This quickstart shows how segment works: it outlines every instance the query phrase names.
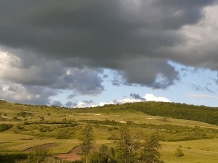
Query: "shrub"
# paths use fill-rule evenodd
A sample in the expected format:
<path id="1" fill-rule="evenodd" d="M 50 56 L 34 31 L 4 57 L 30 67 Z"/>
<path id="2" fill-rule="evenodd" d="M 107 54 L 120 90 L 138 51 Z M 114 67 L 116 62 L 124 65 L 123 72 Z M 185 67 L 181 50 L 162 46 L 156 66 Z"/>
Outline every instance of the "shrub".
<path id="1" fill-rule="evenodd" d="M 27 116 L 32 116 L 34 114 L 22 111 L 18 113 L 17 116 L 20 116 L 25 118 Z"/>
<path id="2" fill-rule="evenodd" d="M 181 157 L 185 155 L 184 154 L 182 150 L 180 149 L 182 148 L 177 148 L 175 152 L 175 156 L 177 157 Z"/>
<path id="3" fill-rule="evenodd" d="M 76 160 L 74 161 L 70 162 L 72 163 L 83 163 L 83 161 L 81 160 Z"/>
<path id="4" fill-rule="evenodd" d="M 67 128 L 65 129 L 59 129 L 54 136 L 55 138 L 60 139 L 67 139 L 71 138 L 74 133 Z"/>
<path id="5" fill-rule="evenodd" d="M 42 148 L 37 147 L 39 148 L 37 148 L 32 152 L 28 154 L 28 159 L 27 157 L 26 163 L 38 163 L 43 162 L 46 156 L 48 155 L 46 150 Z"/>
<path id="6" fill-rule="evenodd" d="M 22 121 L 20 119 L 15 116 L 11 118 L 13 119 L 11 120 L 18 121 Z"/>
<path id="7" fill-rule="evenodd" d="M 5 131 L 9 129 L 14 125 L 11 124 L 0 124 L 0 132 L 1 132 Z"/>

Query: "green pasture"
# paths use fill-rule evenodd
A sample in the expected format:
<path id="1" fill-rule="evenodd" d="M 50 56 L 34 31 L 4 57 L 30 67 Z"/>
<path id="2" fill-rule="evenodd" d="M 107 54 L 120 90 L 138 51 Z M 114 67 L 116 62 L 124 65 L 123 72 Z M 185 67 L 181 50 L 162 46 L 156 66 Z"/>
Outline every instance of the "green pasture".
<path id="1" fill-rule="evenodd" d="M 81 131 L 84 125 L 88 123 L 92 125 L 97 146 L 104 144 L 110 146 L 114 146 L 114 140 L 120 126 L 124 124 L 127 124 L 132 132 L 157 132 L 159 133 L 162 146 L 160 152 L 165 163 L 218 163 L 218 126 L 214 124 L 210 124 L 202 121 L 192 120 L 189 118 L 179 119 L 168 116 L 162 116 L 158 115 L 154 116 L 146 114 L 138 109 L 131 109 L 131 105 L 122 106 L 110 106 L 93 108 L 79 109 L 69 109 L 56 106 L 39 106 L 25 105 L 0 101 L 0 124 L 10 124 L 14 127 L 0 133 L 0 154 L 21 153 L 26 154 L 25 150 L 34 147 L 40 146 L 51 143 L 55 144 L 48 150 L 49 154 L 54 155 L 61 153 L 67 153 L 80 144 Z M 174 154 L 177 148 L 180 148 L 185 155 L 181 157 L 176 157 Z M 151 105 L 159 105 L 155 103 Z M 211 112 L 215 112 L 213 109 Z"/>
<path id="2" fill-rule="evenodd" d="M 161 151 L 162 157 L 165 162 L 166 163 L 217 163 L 218 161 L 218 147 L 217 149 L 218 143 L 218 139 L 209 139 L 205 140 L 194 140 L 190 141 L 172 142 L 162 142 L 162 149 Z M 177 157 L 174 155 L 175 151 L 178 147 L 181 148 L 184 154 L 184 156 L 182 157 Z"/>

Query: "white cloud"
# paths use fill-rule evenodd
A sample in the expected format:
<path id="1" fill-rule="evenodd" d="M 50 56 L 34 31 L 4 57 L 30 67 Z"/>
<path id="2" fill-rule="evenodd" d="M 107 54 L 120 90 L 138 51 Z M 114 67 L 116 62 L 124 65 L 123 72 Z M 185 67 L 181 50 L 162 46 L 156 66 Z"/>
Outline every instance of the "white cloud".
<path id="1" fill-rule="evenodd" d="M 139 102 L 152 101 L 167 102 L 171 102 L 170 100 L 164 97 L 156 97 L 155 95 L 151 94 L 146 94 L 144 97 L 145 100 L 142 99 L 144 98 L 138 99 L 133 97 L 133 96 L 127 98 L 121 99 L 123 100 L 118 100 L 116 99 L 109 102 L 101 102 L 98 104 L 93 104 L 91 105 L 83 102 L 79 102 L 76 107 L 77 108 L 92 107 L 102 106 L 110 104 L 119 104 L 132 103 Z"/>
<path id="2" fill-rule="evenodd" d="M 147 94 L 143 97 L 147 100 L 145 101 L 153 101 L 166 102 L 172 102 L 170 100 L 164 97 L 158 97 L 152 94 Z"/>
<path id="3" fill-rule="evenodd" d="M 1 51 L 0 52 L 0 61 L 1 65 L 9 65 L 18 64 L 20 60 L 21 59 L 16 56 L 7 52 Z"/>
<path id="4" fill-rule="evenodd" d="M 16 67 L 20 65 L 20 58 L 19 58 L 16 56 L 7 52 L 3 51 L 2 52 L 0 48 L 0 79 L 4 77 L 2 76 L 9 76 L 9 74 L 17 74 L 17 69 Z"/>
<path id="5" fill-rule="evenodd" d="M 50 99 L 52 96 L 56 96 L 57 92 L 56 92 L 53 90 L 38 86 L 27 86 L 19 84 L 9 84 L 0 82 L 0 99 L 3 99 L 7 101 L 23 103 L 37 104 L 48 104 L 50 103 Z"/>
<path id="6" fill-rule="evenodd" d="M 79 102 L 76 107 L 77 108 L 84 108 L 89 106 L 87 104 L 83 102 Z"/>

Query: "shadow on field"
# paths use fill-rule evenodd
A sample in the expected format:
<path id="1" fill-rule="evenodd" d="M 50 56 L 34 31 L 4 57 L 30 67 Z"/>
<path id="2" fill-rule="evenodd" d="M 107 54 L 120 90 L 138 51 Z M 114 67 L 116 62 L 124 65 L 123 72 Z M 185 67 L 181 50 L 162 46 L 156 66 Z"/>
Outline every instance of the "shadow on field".
<path id="1" fill-rule="evenodd" d="M 0 154 L 0 163 L 14 163 L 16 161 L 20 160 L 27 159 L 27 154 L 11 153 L 13 154 L 8 153 L 6 154 Z"/>

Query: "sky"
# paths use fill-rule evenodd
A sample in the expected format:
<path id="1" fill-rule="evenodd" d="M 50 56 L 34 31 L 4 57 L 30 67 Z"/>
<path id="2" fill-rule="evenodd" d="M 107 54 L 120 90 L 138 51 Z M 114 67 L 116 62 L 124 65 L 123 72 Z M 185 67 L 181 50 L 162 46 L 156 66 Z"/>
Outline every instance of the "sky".
<path id="1" fill-rule="evenodd" d="M 218 23 L 217 19 L 218 13 L 218 0 L 191 0 L 187 1 L 175 0 L 76 0 L 67 0 L 63 1 L 57 0 L 0 0 L 0 99 L 13 102 L 37 105 L 57 105 L 71 108 L 78 107 L 84 107 L 131 102 L 150 101 L 158 101 L 182 103 L 218 107 Z"/>

